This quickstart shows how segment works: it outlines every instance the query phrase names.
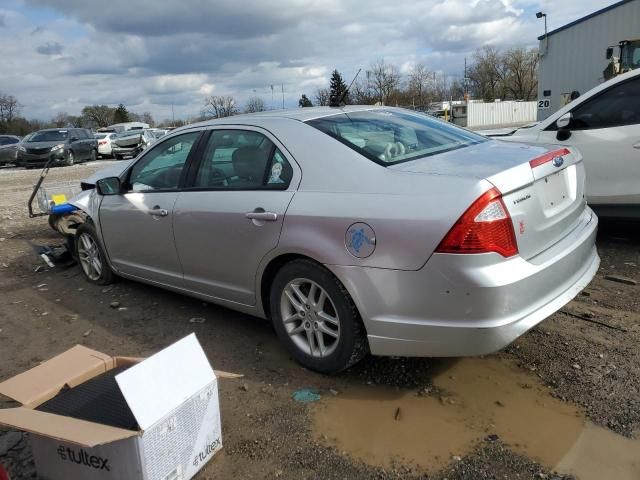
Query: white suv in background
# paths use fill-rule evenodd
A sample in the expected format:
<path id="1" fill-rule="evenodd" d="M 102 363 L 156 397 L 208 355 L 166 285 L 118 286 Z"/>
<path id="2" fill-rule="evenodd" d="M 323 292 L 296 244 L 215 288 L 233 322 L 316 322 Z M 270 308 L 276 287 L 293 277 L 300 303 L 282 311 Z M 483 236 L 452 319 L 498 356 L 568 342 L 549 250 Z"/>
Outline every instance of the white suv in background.
<path id="1" fill-rule="evenodd" d="M 110 132 L 103 133 L 99 132 L 94 134 L 94 135 L 98 142 L 98 154 L 102 157 L 112 157 L 112 151 L 111 140 L 118 134 Z"/>
<path id="2" fill-rule="evenodd" d="M 613 78 L 590 90 L 538 124 L 493 137 L 499 140 L 576 146 L 582 154 L 587 175 L 586 192 L 589 204 L 601 216 L 640 217 L 640 68 Z"/>

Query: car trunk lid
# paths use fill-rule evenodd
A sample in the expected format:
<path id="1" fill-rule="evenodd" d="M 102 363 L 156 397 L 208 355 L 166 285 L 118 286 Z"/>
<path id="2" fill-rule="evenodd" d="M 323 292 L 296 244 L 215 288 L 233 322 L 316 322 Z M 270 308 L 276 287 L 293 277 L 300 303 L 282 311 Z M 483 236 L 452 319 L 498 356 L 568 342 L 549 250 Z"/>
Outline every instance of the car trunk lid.
<path id="1" fill-rule="evenodd" d="M 566 148 L 548 145 L 530 145 L 491 141 L 438 155 L 396 165 L 389 168 L 406 172 L 451 175 L 486 179 L 500 190 L 505 205 L 512 220 L 520 256 L 526 259 L 531 259 L 564 238 L 577 226 L 585 206 L 584 186 L 585 176 L 581 154 Z"/>

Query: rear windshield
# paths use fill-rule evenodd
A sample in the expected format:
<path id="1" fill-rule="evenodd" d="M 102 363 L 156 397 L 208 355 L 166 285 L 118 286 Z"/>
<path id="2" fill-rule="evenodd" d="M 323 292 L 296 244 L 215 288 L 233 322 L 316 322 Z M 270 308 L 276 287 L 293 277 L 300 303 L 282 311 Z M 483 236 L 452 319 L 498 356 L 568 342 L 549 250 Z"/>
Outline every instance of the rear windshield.
<path id="1" fill-rule="evenodd" d="M 29 142 L 40 142 L 57 141 L 66 140 L 68 136 L 68 130 L 51 130 L 47 131 L 43 131 L 37 132 L 29 139 Z"/>
<path id="2" fill-rule="evenodd" d="M 94 136 L 97 139 L 103 139 L 108 135 L 105 133 L 95 133 Z"/>
<path id="3" fill-rule="evenodd" d="M 484 142 L 486 138 L 430 117 L 424 114 L 381 109 L 338 114 L 308 121 L 307 123 L 341 142 L 371 160 L 382 165 L 392 165 Z"/>

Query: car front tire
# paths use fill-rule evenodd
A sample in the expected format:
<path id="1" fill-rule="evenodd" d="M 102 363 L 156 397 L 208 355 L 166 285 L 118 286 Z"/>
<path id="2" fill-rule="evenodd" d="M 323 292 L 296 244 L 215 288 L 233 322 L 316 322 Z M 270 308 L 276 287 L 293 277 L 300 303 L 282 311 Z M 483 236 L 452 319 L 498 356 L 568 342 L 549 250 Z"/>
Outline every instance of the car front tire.
<path id="1" fill-rule="evenodd" d="M 75 161 L 75 159 L 74 155 L 72 151 L 68 151 L 66 156 L 65 159 L 65 164 L 66 166 L 70 166 L 74 165 Z"/>
<path id="2" fill-rule="evenodd" d="M 76 256 L 85 277 L 89 282 L 99 285 L 107 285 L 113 282 L 115 277 L 106 259 L 106 255 L 100 243 L 94 226 L 90 223 L 84 223 L 78 227 L 75 237 L 75 250 Z"/>
<path id="3" fill-rule="evenodd" d="M 300 259 L 292 261 L 283 266 L 274 278 L 270 294 L 270 307 L 273 324 L 278 336 L 294 359 L 308 369 L 323 373 L 336 373 L 348 368 L 362 359 L 369 352 L 363 323 L 352 299 L 344 287 L 332 273 L 313 261 Z"/>

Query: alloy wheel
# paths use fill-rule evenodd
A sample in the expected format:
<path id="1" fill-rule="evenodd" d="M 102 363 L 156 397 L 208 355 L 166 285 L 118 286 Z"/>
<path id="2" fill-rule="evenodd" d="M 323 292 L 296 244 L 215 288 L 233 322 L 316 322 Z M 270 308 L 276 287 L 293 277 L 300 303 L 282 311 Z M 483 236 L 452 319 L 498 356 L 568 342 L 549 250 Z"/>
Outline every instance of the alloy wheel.
<path id="1" fill-rule="evenodd" d="M 308 279 L 298 278 L 289 282 L 282 291 L 280 305 L 281 319 L 288 334 L 299 349 L 308 355 L 318 358 L 325 357 L 332 354 L 338 346 L 340 335 L 340 320 L 335 306 L 328 293 L 317 283 Z"/>
<path id="2" fill-rule="evenodd" d="M 92 236 L 86 233 L 82 233 L 78 239 L 78 255 L 83 271 L 89 279 L 96 281 L 100 279 L 103 269 L 103 263 L 99 248 L 96 242 Z"/>

